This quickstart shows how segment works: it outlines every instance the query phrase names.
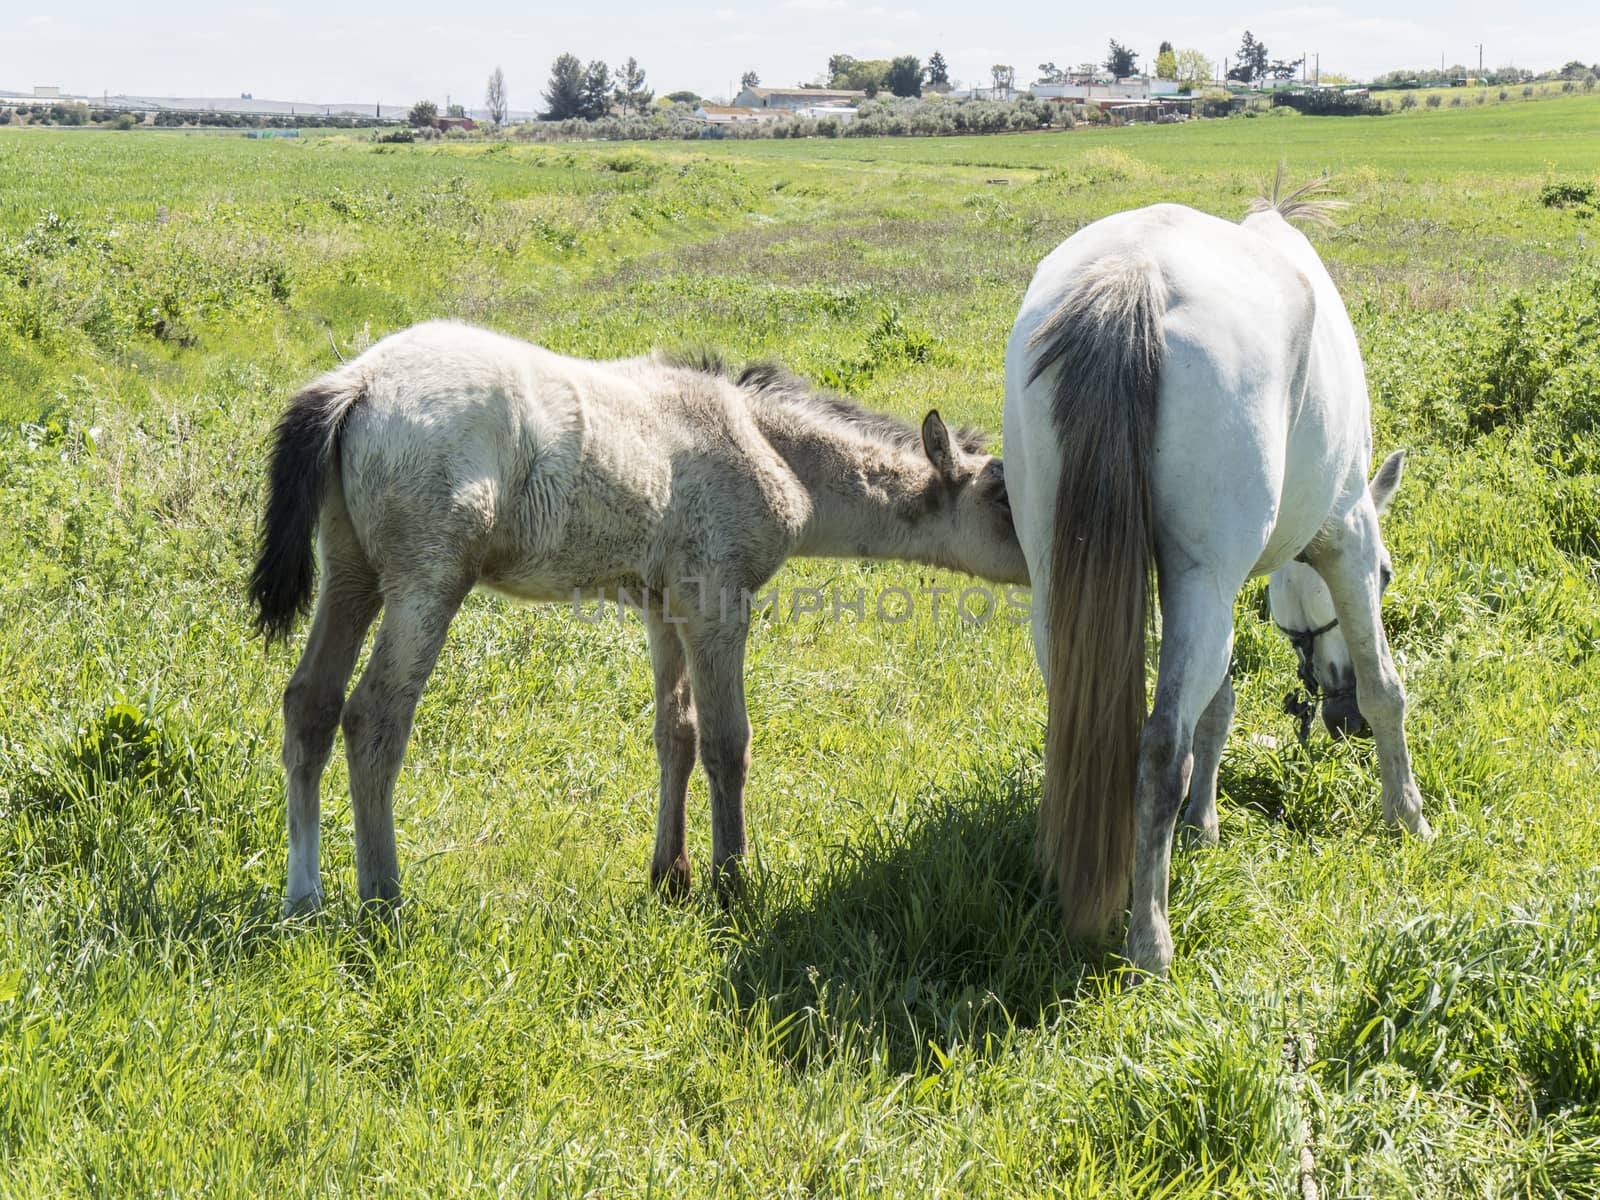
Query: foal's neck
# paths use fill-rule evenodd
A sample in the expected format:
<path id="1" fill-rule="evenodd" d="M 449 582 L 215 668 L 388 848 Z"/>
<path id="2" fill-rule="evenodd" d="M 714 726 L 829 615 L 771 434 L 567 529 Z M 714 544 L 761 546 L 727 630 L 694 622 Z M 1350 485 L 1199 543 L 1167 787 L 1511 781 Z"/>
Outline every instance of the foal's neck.
<path id="1" fill-rule="evenodd" d="M 764 436 L 786 463 L 810 498 L 810 512 L 795 553 L 802 556 L 906 559 L 944 566 L 941 542 L 934 527 L 938 522 L 938 478 L 921 448 L 871 437 L 831 417 L 788 405 L 755 406 L 754 417 Z"/>

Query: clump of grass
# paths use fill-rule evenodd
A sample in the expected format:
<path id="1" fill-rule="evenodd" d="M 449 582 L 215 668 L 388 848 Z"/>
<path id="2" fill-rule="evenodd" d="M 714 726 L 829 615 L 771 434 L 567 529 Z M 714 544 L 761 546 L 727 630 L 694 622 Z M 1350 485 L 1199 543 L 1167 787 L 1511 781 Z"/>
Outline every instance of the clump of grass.
<path id="1" fill-rule="evenodd" d="M 1342 999 L 1321 1045 L 1323 1076 L 1349 1087 L 1364 1073 L 1386 1065 L 1404 1069 L 1421 1086 L 1492 1102 L 1514 1112 L 1531 1104 L 1540 1113 L 1591 1112 L 1600 1101 L 1600 988 L 1592 966 L 1600 952 L 1600 917 L 1591 898 L 1578 897 L 1565 904 L 1548 904 L 1493 919 L 1423 917 L 1372 936 L 1364 957 L 1349 966 Z"/>

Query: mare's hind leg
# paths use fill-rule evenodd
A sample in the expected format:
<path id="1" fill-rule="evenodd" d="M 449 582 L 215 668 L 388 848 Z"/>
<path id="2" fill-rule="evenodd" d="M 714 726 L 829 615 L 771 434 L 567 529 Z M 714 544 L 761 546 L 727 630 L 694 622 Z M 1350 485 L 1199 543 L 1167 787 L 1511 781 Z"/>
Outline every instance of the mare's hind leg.
<path id="1" fill-rule="evenodd" d="M 1231 598 L 1217 580 L 1198 571 L 1161 579 L 1163 634 L 1154 707 L 1141 736 L 1136 797 L 1137 846 L 1132 899 L 1124 956 L 1139 970 L 1164 975 L 1174 955 L 1167 914 L 1171 848 L 1174 824 L 1194 768 L 1193 746 L 1197 724 L 1226 676 L 1232 643 Z"/>
<path id="2" fill-rule="evenodd" d="M 339 723 L 346 688 L 365 635 L 381 604 L 374 574 L 358 550 L 340 551 L 325 538 L 323 580 L 314 617 L 302 656 L 285 692 L 283 702 L 285 728 L 282 761 L 287 775 L 287 822 L 288 844 L 287 880 L 283 907 L 285 915 L 316 910 L 322 902 L 320 875 L 320 782 Z"/>
<path id="3" fill-rule="evenodd" d="M 655 844 L 650 869 L 651 884 L 673 899 L 687 897 L 692 887 L 686 845 L 686 795 L 697 747 L 696 711 L 690 686 L 684 647 L 677 627 L 653 612 L 647 618 L 655 697 L 654 739 L 660 774 L 659 808 Z"/>
<path id="4" fill-rule="evenodd" d="M 1422 810 L 1421 796 L 1413 778 L 1404 728 L 1407 699 L 1393 663 L 1381 622 L 1381 571 L 1382 549 L 1377 516 L 1369 499 L 1365 497 L 1348 520 L 1311 554 L 1311 563 L 1329 587 L 1339 625 L 1349 649 L 1357 681 L 1357 704 L 1372 730 L 1379 757 L 1385 819 L 1425 839 L 1433 835 Z"/>
<path id="5" fill-rule="evenodd" d="M 393 826 L 393 791 L 421 691 L 436 661 L 450 623 L 466 591 L 458 589 L 444 595 L 420 590 L 386 597 L 384 613 L 369 664 L 345 706 L 342 721 L 349 764 L 359 893 L 363 904 L 387 908 L 399 899 L 399 873 Z"/>
<path id="6" fill-rule="evenodd" d="M 1234 690 L 1229 676 L 1225 675 L 1222 683 L 1200 716 L 1193 735 L 1193 765 L 1189 788 L 1189 801 L 1183 813 L 1181 835 L 1188 845 L 1215 845 L 1219 837 L 1219 824 L 1216 809 L 1218 774 L 1223 750 L 1232 723 L 1235 707 Z"/>
<path id="7" fill-rule="evenodd" d="M 726 903 L 738 893 L 741 883 L 740 862 L 746 851 L 744 791 L 749 766 L 751 733 L 745 702 L 743 672 L 747 627 L 741 623 L 721 624 L 707 620 L 683 626 L 690 678 L 698 721 L 699 747 L 710 785 L 713 844 L 712 855 L 714 881 L 721 900 Z"/>

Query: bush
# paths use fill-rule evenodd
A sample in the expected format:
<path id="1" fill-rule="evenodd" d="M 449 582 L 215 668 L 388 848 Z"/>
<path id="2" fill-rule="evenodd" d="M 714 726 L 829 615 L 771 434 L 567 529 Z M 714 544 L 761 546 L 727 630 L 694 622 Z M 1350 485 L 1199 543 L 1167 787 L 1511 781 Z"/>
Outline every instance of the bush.
<path id="1" fill-rule="evenodd" d="M 1367 95 L 1348 94 L 1337 90 L 1319 90 L 1304 92 L 1273 92 L 1271 103 L 1274 109 L 1286 109 L 1317 116 L 1380 115 L 1384 110 L 1377 101 Z"/>
<path id="2" fill-rule="evenodd" d="M 1403 111 L 1413 109 L 1418 105 L 1414 95 L 1407 94 L 1401 98 L 1400 107 Z"/>
<path id="3" fill-rule="evenodd" d="M 1426 96 L 1426 103 L 1427 107 L 1434 109 L 1441 107 L 1442 99 L 1437 93 Z"/>
<path id="4" fill-rule="evenodd" d="M 1565 180 L 1548 183 L 1540 190 L 1540 201 L 1547 208 L 1562 208 L 1591 206 L 1597 204 L 1597 188 L 1595 183 L 1587 180 Z"/>

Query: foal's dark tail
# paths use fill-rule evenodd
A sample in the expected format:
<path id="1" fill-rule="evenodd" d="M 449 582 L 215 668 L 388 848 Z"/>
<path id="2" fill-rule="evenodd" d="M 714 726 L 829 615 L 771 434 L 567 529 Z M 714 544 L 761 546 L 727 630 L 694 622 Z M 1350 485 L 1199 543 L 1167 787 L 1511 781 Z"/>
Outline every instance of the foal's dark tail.
<path id="1" fill-rule="evenodd" d="M 248 594 L 256 609 L 254 624 L 269 642 L 287 637 L 297 614 L 308 612 L 316 575 L 315 537 L 329 471 L 336 461 L 341 432 L 351 410 L 364 396 L 366 378 L 346 367 L 319 378 L 295 395 L 277 425 L 269 461 L 266 506 L 259 532 L 256 562 L 249 581 Z"/>

